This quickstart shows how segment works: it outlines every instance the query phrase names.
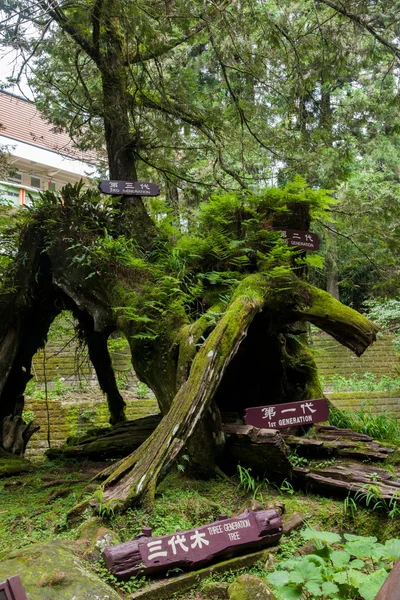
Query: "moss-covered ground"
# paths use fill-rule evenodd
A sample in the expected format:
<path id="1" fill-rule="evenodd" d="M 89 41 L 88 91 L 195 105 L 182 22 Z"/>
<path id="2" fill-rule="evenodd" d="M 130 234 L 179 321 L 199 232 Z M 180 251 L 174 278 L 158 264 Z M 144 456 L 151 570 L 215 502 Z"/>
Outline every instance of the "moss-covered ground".
<path id="1" fill-rule="evenodd" d="M 362 535 L 375 535 L 381 542 L 391 538 L 400 538 L 400 518 L 390 518 L 388 514 L 356 506 L 350 512 L 343 501 L 295 492 L 289 484 L 278 488 L 259 481 L 255 489 L 247 493 L 238 478 L 203 481 L 189 479 L 178 469 L 164 480 L 157 493 L 155 511 L 149 514 L 142 510 L 130 509 L 123 515 L 113 515 L 106 504 L 101 506 L 101 517 L 107 527 L 113 529 L 122 541 L 127 541 L 140 532 L 143 526 L 152 526 L 154 535 L 162 535 L 212 522 L 222 513 L 230 515 L 240 512 L 254 497 L 263 503 L 283 503 L 287 516 L 297 511 L 305 515 L 309 525 L 325 530 L 356 533 Z M 10 476 L 0 480 L 0 560 L 11 550 L 52 539 L 78 539 L 80 526 L 68 527 L 66 523 L 66 515 L 69 509 L 80 500 L 93 493 L 94 484 L 89 481 L 102 465 L 98 463 L 63 463 L 47 462 L 33 472 Z M 287 538 L 283 538 L 280 545 L 280 556 L 287 557 L 302 543 L 298 532 Z M 129 581 L 120 592 L 122 597 L 147 581 Z M 206 597 L 201 588 L 181 595 L 183 599 Z M 90 566 L 110 582 L 105 570 L 98 563 Z M 261 565 L 246 571 L 261 575 L 266 572 Z M 230 573 L 217 577 L 226 580 L 234 579 L 235 575 Z M 90 519 L 93 515 L 89 510 L 83 517 Z"/>

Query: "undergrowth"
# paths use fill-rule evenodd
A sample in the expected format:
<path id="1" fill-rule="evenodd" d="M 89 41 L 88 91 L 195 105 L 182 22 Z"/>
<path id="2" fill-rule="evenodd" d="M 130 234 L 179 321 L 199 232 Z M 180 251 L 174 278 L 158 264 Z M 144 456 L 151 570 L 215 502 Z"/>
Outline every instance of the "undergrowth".
<path id="1" fill-rule="evenodd" d="M 341 428 L 349 428 L 356 432 L 367 434 L 375 439 L 395 444 L 399 444 L 400 440 L 400 426 L 395 416 L 387 411 L 376 414 L 372 412 L 371 408 L 367 403 L 363 403 L 358 411 L 341 410 L 333 406 L 330 407 L 329 420 L 331 425 Z"/>

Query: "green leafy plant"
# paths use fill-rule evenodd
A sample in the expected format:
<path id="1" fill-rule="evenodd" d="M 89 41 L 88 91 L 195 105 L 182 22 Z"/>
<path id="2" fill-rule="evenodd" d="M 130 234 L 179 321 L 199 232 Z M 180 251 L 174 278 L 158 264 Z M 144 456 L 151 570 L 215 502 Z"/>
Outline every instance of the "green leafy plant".
<path id="1" fill-rule="evenodd" d="M 400 390 L 400 378 L 398 377 L 383 376 L 379 378 L 371 372 L 366 372 L 359 376 L 355 374 L 348 378 L 339 375 L 335 375 L 331 378 L 330 385 L 333 392 L 352 391 L 356 392 L 363 391 L 387 391 Z"/>
<path id="2" fill-rule="evenodd" d="M 400 426 L 396 417 L 388 412 L 384 412 L 377 414 L 373 413 L 370 406 L 366 403 L 362 403 L 361 408 L 357 411 L 341 410 L 332 406 L 330 408 L 329 420 L 330 424 L 340 428 L 349 428 L 354 431 L 367 434 L 376 439 L 398 444 L 400 440 Z"/>
<path id="3" fill-rule="evenodd" d="M 259 480 L 251 475 L 251 468 L 246 469 L 239 464 L 237 466 L 237 472 L 239 479 L 239 487 L 247 493 L 251 493 L 254 499 L 262 484 Z"/>
<path id="4" fill-rule="evenodd" d="M 142 382 L 138 382 L 135 386 L 135 388 L 136 394 L 139 399 L 144 399 L 148 397 L 150 390 L 150 389 L 146 384 Z"/>
<path id="5" fill-rule="evenodd" d="M 307 465 L 308 463 L 308 459 L 304 457 L 298 455 L 296 450 L 289 455 L 289 459 L 291 463 L 294 467 L 303 467 Z"/>
<path id="6" fill-rule="evenodd" d="M 393 564 L 400 556 L 400 539 L 389 540 L 384 544 L 378 544 L 374 536 L 366 537 L 349 534 L 344 534 L 344 541 L 338 533 L 323 531 L 316 531 L 307 527 L 301 534 L 304 540 L 313 542 L 317 549 L 312 553 L 306 556 L 301 556 L 280 562 L 278 569 L 268 575 L 267 579 L 275 588 L 277 596 L 280 600 L 301 600 L 317 598 L 335 600 L 349 600 L 354 599 L 373 600 L 384 582 Z"/>
<path id="7" fill-rule="evenodd" d="M 291 483 L 285 478 L 281 484 L 279 488 L 280 491 L 287 494 L 292 495 L 294 494 L 294 489 Z"/>
<path id="8" fill-rule="evenodd" d="M 104 502 L 103 497 L 103 490 L 99 489 L 93 494 L 97 502 L 95 509 L 96 514 L 105 519 L 109 519 L 114 517 L 115 513 L 114 509 L 111 504 L 111 501 Z"/>

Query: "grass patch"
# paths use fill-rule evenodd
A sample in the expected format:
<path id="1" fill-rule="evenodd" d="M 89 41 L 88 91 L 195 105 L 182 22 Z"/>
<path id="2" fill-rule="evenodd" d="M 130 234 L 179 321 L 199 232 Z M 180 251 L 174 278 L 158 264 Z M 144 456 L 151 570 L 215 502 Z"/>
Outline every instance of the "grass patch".
<path id="1" fill-rule="evenodd" d="M 375 439 L 399 445 L 400 443 L 400 426 L 396 417 L 387 411 L 375 415 L 367 403 L 363 403 L 358 411 L 341 410 L 333 406 L 330 407 L 329 416 L 329 421 L 331 425 L 341 428 L 349 428 L 356 432 L 363 433 L 368 435 Z"/>

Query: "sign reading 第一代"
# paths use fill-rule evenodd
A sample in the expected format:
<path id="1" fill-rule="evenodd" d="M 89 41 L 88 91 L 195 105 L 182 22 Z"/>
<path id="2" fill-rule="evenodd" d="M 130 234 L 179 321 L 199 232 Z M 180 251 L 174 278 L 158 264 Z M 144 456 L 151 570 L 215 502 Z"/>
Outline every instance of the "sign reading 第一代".
<path id="1" fill-rule="evenodd" d="M 112 195 L 141 196 L 157 196 L 160 194 L 160 190 L 156 184 L 147 182 L 111 180 L 104 180 L 98 186 L 100 191 L 106 194 Z"/>
<path id="2" fill-rule="evenodd" d="M 320 246 L 320 240 L 317 234 L 305 231 L 296 230 L 290 229 L 280 229 L 282 239 L 287 245 L 302 248 L 306 250 L 310 250 L 314 251 L 319 250 Z"/>
<path id="3" fill-rule="evenodd" d="M 219 554 L 229 547 L 245 545 L 255 541 L 259 534 L 259 529 L 253 512 L 249 512 L 246 516 L 227 519 L 189 531 L 176 533 L 172 535 L 147 539 L 141 543 L 139 539 L 139 550 L 145 567 L 154 567 L 161 563 L 163 565 L 187 560 L 188 556 L 195 563 L 206 561 L 210 555 Z"/>
<path id="4" fill-rule="evenodd" d="M 248 408 L 244 417 L 245 423 L 259 428 L 276 429 L 291 427 L 316 423 L 328 420 L 329 416 L 329 408 L 325 399 L 313 399 L 310 400 L 281 404 Z"/>

